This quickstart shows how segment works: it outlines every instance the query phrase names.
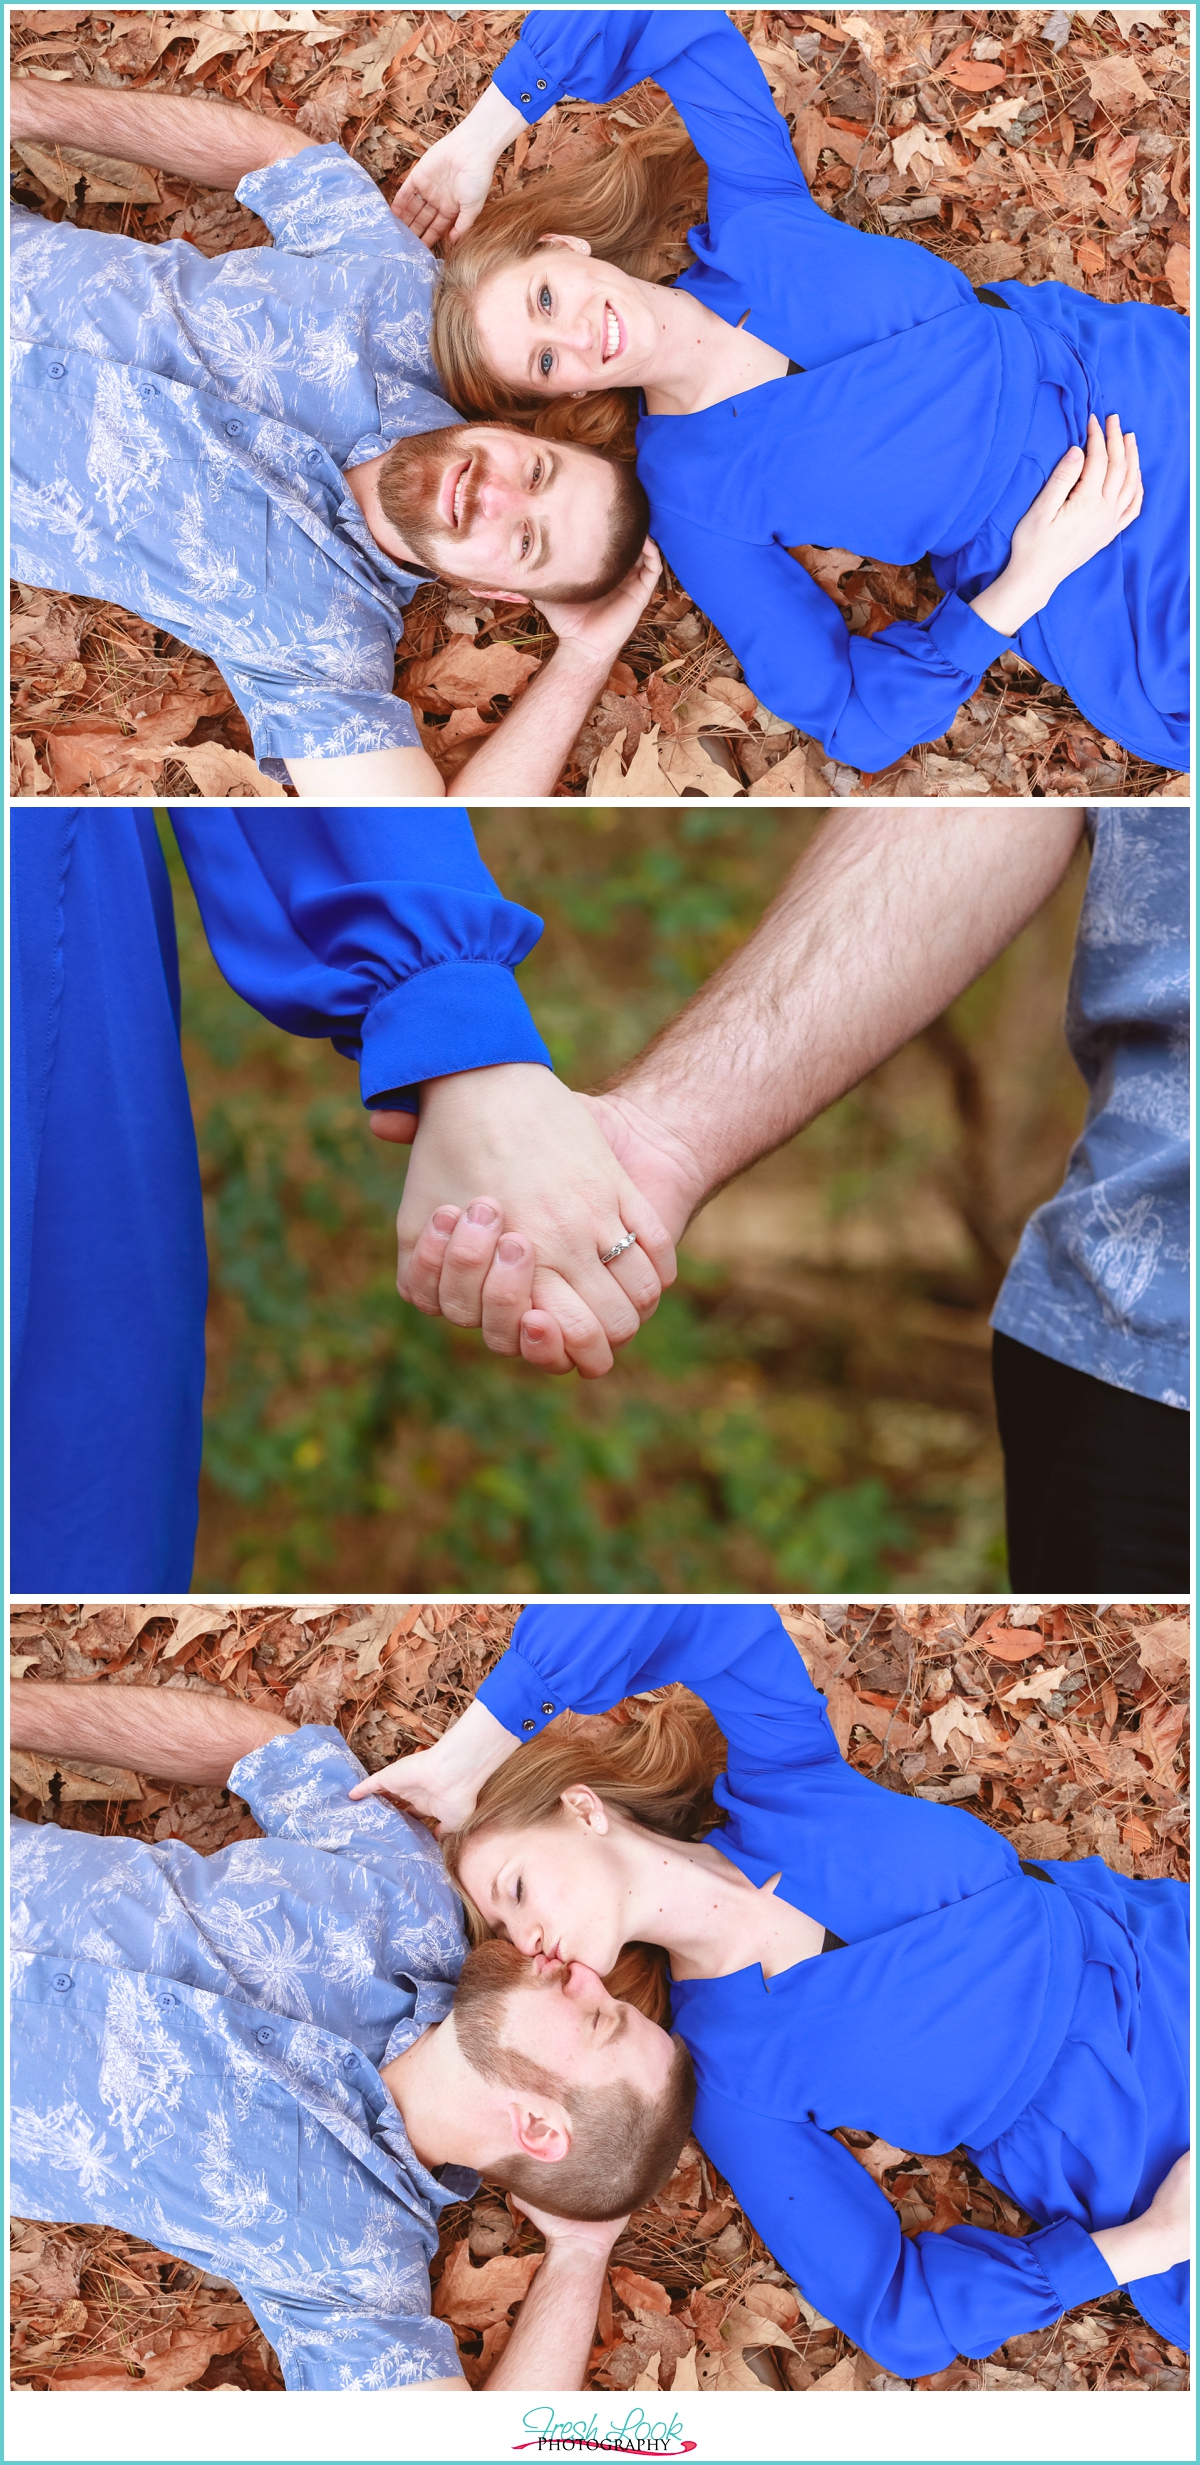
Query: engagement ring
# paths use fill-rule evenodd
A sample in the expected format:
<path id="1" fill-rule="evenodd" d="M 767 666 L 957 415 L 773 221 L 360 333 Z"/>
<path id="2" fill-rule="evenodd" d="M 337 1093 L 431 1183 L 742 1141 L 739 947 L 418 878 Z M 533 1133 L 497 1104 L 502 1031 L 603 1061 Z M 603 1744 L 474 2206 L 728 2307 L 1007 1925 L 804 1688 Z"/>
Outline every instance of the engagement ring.
<path id="1" fill-rule="evenodd" d="M 609 1265 L 627 1250 L 636 1245 L 637 1237 L 631 1233 L 627 1233 L 606 1253 L 600 1254 L 600 1264 Z"/>

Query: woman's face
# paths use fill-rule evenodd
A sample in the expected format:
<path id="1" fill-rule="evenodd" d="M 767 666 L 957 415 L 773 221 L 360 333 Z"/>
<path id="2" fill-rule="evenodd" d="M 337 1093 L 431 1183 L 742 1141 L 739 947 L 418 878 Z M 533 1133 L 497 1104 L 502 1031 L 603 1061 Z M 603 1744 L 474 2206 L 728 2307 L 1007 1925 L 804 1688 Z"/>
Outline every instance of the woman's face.
<path id="1" fill-rule="evenodd" d="M 492 374 L 516 392 L 553 397 L 641 384 L 651 365 L 661 329 L 662 295 L 658 289 L 590 256 L 584 243 L 565 240 L 541 248 L 536 255 L 491 276 L 478 290 L 475 314 L 481 348 Z"/>
<path id="2" fill-rule="evenodd" d="M 600 1829 L 568 1808 L 549 1823 L 512 1829 L 491 1828 L 470 1839 L 459 1861 L 460 1881 L 486 1922 L 529 1957 L 540 1954 L 568 1963 L 579 1962 L 602 1978 L 611 1971 L 627 1937 L 623 1914 L 625 1898 L 611 1828 Z"/>

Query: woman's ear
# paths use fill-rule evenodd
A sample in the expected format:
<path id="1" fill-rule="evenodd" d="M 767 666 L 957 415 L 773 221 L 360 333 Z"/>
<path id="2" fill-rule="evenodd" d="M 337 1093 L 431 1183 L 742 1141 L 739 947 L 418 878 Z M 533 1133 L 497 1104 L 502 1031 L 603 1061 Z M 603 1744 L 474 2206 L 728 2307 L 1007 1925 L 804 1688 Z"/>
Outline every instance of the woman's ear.
<path id="1" fill-rule="evenodd" d="M 589 240 L 578 236 L 547 232 L 539 235 L 540 244 L 569 249 L 577 253 L 588 255 L 592 254 Z"/>
<path id="2" fill-rule="evenodd" d="M 562 1792 L 560 1802 L 565 1810 L 579 1821 L 583 1827 L 600 1835 L 606 1835 L 610 1827 L 608 1811 L 600 1797 L 585 1784 L 577 1784 Z"/>

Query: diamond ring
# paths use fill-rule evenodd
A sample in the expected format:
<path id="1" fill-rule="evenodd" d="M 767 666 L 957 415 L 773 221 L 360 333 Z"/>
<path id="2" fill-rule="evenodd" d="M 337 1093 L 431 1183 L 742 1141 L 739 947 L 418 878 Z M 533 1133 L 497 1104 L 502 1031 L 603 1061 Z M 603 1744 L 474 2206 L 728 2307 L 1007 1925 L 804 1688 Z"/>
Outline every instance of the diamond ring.
<path id="1" fill-rule="evenodd" d="M 621 1239 L 606 1253 L 600 1254 L 600 1264 L 609 1265 L 630 1248 L 636 1246 L 637 1236 L 631 1233 L 625 1233 Z"/>

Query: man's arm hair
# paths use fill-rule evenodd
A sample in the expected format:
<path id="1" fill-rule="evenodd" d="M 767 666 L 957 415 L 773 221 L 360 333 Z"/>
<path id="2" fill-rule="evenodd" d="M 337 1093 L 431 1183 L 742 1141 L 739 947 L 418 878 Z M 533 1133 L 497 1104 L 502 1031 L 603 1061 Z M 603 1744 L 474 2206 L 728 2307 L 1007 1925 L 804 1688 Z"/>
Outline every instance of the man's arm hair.
<path id="1" fill-rule="evenodd" d="M 1083 828 L 1084 808 L 1046 802 L 1011 814 L 971 807 L 879 806 L 835 810 L 823 823 L 752 936 L 609 1087 L 634 1136 L 657 1147 L 684 1193 L 688 1213 L 748 1165 L 787 1140 L 937 1017 L 1018 933 L 1063 879 Z M 617 1147 L 634 1179 L 642 1181 L 634 1154 Z"/>
<path id="2" fill-rule="evenodd" d="M 22 1680 L 11 1688 L 10 1729 L 12 1746 L 45 1756 L 68 1755 L 187 1783 L 224 1786 L 239 1759 L 274 1736 L 292 1734 L 296 1725 L 282 1716 L 231 1698 L 215 1687 L 181 1689 L 97 1683 L 74 1684 Z"/>
<path id="3" fill-rule="evenodd" d="M 178 174 L 203 186 L 233 190 L 246 175 L 309 148 L 316 142 L 285 119 L 266 118 L 241 106 L 205 97 L 131 92 L 118 88 L 47 82 L 26 76 L 10 83 L 11 141 L 62 145 Z"/>

